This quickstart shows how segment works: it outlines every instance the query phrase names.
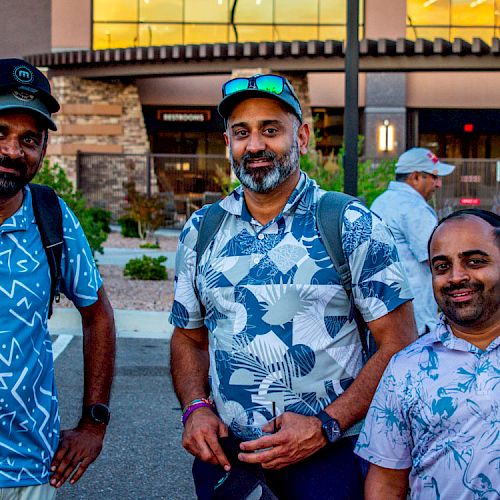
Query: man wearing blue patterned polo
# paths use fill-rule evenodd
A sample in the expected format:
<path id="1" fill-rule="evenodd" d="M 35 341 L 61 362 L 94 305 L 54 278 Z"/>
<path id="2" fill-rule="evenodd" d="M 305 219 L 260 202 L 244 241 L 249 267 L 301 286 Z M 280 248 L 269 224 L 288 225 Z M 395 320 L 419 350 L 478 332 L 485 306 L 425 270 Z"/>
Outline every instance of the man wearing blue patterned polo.
<path id="1" fill-rule="evenodd" d="M 107 411 L 114 364 L 115 338 L 113 315 L 90 249 L 79 222 L 64 202 L 59 198 L 63 222 L 63 235 L 61 269 L 61 290 L 76 306 L 81 314 L 84 337 L 84 388 L 82 418 L 74 429 L 60 432 L 57 394 L 54 377 L 54 367 L 50 335 L 47 327 L 48 313 L 51 300 L 51 273 L 34 214 L 31 191 L 28 183 L 39 169 L 45 154 L 49 129 L 57 130 L 51 116 L 60 107 L 50 92 L 49 82 L 38 69 L 20 59 L 0 59 L 0 307 L 2 322 L 0 328 L 0 498 L 21 500 L 44 500 L 54 498 L 56 490 L 74 473 L 69 482 L 75 483 L 100 453 L 109 417 Z"/>
<path id="2" fill-rule="evenodd" d="M 229 149 L 232 168 L 242 185 L 220 203 L 225 215 L 221 227 L 195 268 L 197 232 L 207 206 L 192 215 L 181 234 L 176 263 L 176 287 L 171 319 L 175 327 L 171 345 L 171 368 L 175 389 L 183 408 L 183 446 L 195 456 L 193 472 L 198 498 L 235 498 L 232 478 L 240 484 L 239 497 L 244 498 L 248 475 L 254 473 L 259 480 L 254 492 L 263 492 L 260 498 L 362 498 L 363 464 L 356 459 L 352 449 L 378 380 L 391 356 L 415 338 L 409 288 L 391 234 L 378 218 L 357 201 L 348 205 L 343 218 L 343 248 L 352 270 L 355 302 L 377 341 L 378 351 L 363 367 L 361 343 L 354 319 L 350 319 L 349 300 L 317 231 L 315 208 L 324 191 L 299 168 L 299 157 L 307 152 L 310 132 L 303 120 L 300 104 L 290 83 L 279 75 L 256 75 L 250 78 L 237 78 L 225 83 L 219 110 L 226 123 L 225 139 Z"/>
<path id="3" fill-rule="evenodd" d="M 434 295 L 444 314 L 434 330 L 400 352 L 391 361 L 377 389 L 356 448 L 358 454 L 371 462 L 366 485 L 366 498 L 370 500 L 406 499 L 409 486 L 412 499 L 424 500 L 447 499 L 462 500 L 500 499 L 500 217 L 490 212 L 468 209 L 453 213 L 441 222 L 431 237 L 429 254 Z"/>

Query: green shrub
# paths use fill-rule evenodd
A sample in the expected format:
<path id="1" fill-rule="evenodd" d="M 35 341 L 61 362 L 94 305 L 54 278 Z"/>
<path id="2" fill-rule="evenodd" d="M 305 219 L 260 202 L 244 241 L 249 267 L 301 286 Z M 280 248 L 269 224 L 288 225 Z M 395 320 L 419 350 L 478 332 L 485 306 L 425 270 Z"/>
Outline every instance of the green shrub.
<path id="1" fill-rule="evenodd" d="M 100 215 L 96 218 L 94 214 L 94 209 L 88 206 L 83 194 L 75 189 L 72 183 L 68 178 L 66 172 L 56 163 L 51 165 L 48 160 L 44 160 L 44 164 L 33 180 L 34 183 L 43 184 L 52 187 L 56 192 L 67 204 L 77 217 L 88 240 L 92 252 L 95 256 L 96 252 L 103 253 L 102 243 L 107 239 L 106 226 Z"/>
<path id="2" fill-rule="evenodd" d="M 147 242 L 139 245 L 140 248 L 145 249 L 160 249 L 160 245 L 157 243 L 151 243 Z"/>
<path id="3" fill-rule="evenodd" d="M 119 226 L 120 224 L 121 232 L 122 236 L 130 238 L 138 238 L 139 236 L 138 225 L 137 221 L 130 217 L 125 216 L 118 219 Z"/>
<path id="4" fill-rule="evenodd" d="M 111 227 L 110 227 L 112 216 L 111 212 L 100 207 L 90 207 L 89 210 L 94 221 L 101 223 L 104 231 L 109 234 L 111 231 Z"/>
<path id="5" fill-rule="evenodd" d="M 332 155 L 325 158 L 319 151 L 313 150 L 301 157 L 300 163 L 301 169 L 305 171 L 311 178 L 315 179 L 319 186 L 324 189 L 330 191 L 343 191 L 344 183 L 344 177 L 343 160 L 344 148 L 342 147 L 336 157 Z M 391 159 L 384 159 L 374 166 L 371 160 L 358 161 L 358 197 L 369 207 L 375 198 L 387 189 L 389 181 L 394 178 L 395 164 L 395 160 Z M 358 142 L 358 155 L 361 151 L 363 142 L 363 137 L 359 135 Z"/>
<path id="6" fill-rule="evenodd" d="M 168 277 L 167 271 L 163 264 L 168 259 L 164 256 L 150 257 L 143 254 L 142 258 L 138 258 L 132 259 L 125 265 L 123 274 L 133 279 L 148 280 L 166 280 Z"/>

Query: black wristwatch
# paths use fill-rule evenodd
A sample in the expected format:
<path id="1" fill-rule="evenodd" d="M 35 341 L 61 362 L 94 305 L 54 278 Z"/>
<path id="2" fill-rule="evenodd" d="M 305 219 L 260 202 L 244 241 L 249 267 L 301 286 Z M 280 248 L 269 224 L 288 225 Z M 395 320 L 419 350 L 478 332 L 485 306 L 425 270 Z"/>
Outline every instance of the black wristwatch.
<path id="1" fill-rule="evenodd" d="M 332 417 L 326 412 L 322 410 L 318 414 L 314 415 L 322 422 L 322 431 L 326 438 L 329 443 L 333 443 L 337 441 L 342 437 L 343 433 L 341 429 L 338 421 Z"/>
<path id="2" fill-rule="evenodd" d="M 83 408 L 82 418 L 86 418 L 96 423 L 104 424 L 108 425 L 110 418 L 110 411 L 107 405 L 100 403 L 96 403 Z"/>

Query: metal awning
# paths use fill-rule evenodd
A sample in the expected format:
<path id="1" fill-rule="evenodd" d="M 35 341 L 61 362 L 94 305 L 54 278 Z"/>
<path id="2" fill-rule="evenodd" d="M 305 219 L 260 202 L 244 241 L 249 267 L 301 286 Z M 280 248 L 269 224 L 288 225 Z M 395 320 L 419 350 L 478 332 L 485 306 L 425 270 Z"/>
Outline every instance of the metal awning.
<path id="1" fill-rule="evenodd" d="M 69 51 L 27 56 L 27 60 L 36 66 L 49 68 L 51 75 L 71 75 L 90 78 L 110 78 L 178 75 L 227 74 L 237 68 L 270 68 L 275 71 L 292 72 L 300 71 L 315 72 L 344 72 L 345 44 L 336 40 L 314 41 L 227 43 L 124 48 L 118 49 Z M 463 71 L 500 71 L 500 38 L 493 38 L 490 45 L 478 37 L 471 43 L 458 38 L 452 41 L 439 38 L 432 41 L 425 39 L 410 40 L 402 38 L 396 40 L 382 39 L 364 39 L 360 41 L 359 72 Z"/>

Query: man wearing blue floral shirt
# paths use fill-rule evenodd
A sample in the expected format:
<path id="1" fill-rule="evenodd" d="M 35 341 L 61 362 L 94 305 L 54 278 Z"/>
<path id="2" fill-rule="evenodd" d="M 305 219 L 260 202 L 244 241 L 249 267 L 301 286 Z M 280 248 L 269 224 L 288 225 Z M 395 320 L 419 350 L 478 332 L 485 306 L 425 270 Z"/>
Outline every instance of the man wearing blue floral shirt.
<path id="1" fill-rule="evenodd" d="M 226 218 L 195 270 L 197 232 L 206 207 L 193 214 L 181 234 L 176 263 L 176 287 L 171 319 L 175 326 L 171 344 L 171 364 L 174 387 L 183 407 L 183 446 L 196 457 L 193 472 L 199 498 L 212 498 L 234 469 L 241 470 L 241 464 L 258 468 L 260 478 L 279 498 L 362 498 L 362 469 L 353 452 L 354 441 L 378 381 L 390 357 L 415 337 L 409 289 L 391 234 L 381 221 L 362 205 L 353 201 L 346 210 L 342 227 L 343 245 L 353 276 L 353 292 L 358 309 L 368 323 L 380 349 L 363 368 L 361 343 L 354 321 L 349 321 L 349 301 L 319 236 L 315 218 L 315 206 L 324 192 L 299 169 L 299 156 L 307 152 L 310 133 L 293 88 L 287 80 L 277 75 L 256 75 L 249 78 L 237 78 L 225 83 L 219 110 L 226 123 L 225 137 L 230 153 L 232 167 L 242 185 L 220 203 Z M 238 446 L 230 461 L 221 446 L 228 435 Z M 266 423 L 278 414 L 274 424 Z M 275 433 L 262 436 L 261 430 Z M 216 408 L 207 401 L 210 395 Z"/>
<path id="2" fill-rule="evenodd" d="M 76 306 L 81 314 L 84 337 L 84 389 L 81 418 L 75 429 L 60 431 L 57 393 L 55 385 L 53 355 L 47 321 L 51 295 L 51 279 L 48 262 L 34 214 L 29 183 L 39 169 L 45 154 L 49 130 L 57 130 L 51 116 L 60 107 L 50 92 L 49 82 L 37 68 L 20 59 L 2 59 L 0 63 L 0 308 L 2 321 L 0 334 L 0 497 L 22 500 L 48 500 L 55 497 L 55 492 L 65 481 L 76 482 L 100 453 L 109 417 L 107 410 L 114 365 L 115 339 L 113 314 L 81 225 L 63 200 L 59 200 L 63 221 L 63 236 L 61 270 L 61 290 Z"/>
<path id="3" fill-rule="evenodd" d="M 442 319 L 434 330 L 400 352 L 392 359 L 380 383 L 367 416 L 356 450 L 358 454 L 371 462 L 366 485 L 366 498 L 370 500 L 406 499 L 409 485 L 412 498 L 420 500 L 444 498 L 463 500 L 500 499 L 500 217 L 489 212 L 470 209 L 454 213 L 442 221 L 431 238 L 429 251 L 435 297 L 443 312 Z"/>
<path id="4" fill-rule="evenodd" d="M 421 335 L 427 332 L 436 324 L 438 315 L 437 306 L 432 293 L 431 276 L 428 261 L 427 242 L 438 221 L 435 211 L 427 202 L 431 199 L 436 189 L 441 187 L 442 177 L 451 174 L 455 167 L 442 162 L 427 148 L 412 148 L 402 154 L 396 164 L 396 180 L 389 183 L 388 189 L 374 200 L 371 210 L 381 217 L 393 233 L 400 258 L 406 272 L 414 298 L 413 305 L 418 332 Z"/>

